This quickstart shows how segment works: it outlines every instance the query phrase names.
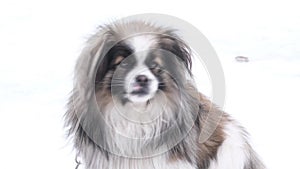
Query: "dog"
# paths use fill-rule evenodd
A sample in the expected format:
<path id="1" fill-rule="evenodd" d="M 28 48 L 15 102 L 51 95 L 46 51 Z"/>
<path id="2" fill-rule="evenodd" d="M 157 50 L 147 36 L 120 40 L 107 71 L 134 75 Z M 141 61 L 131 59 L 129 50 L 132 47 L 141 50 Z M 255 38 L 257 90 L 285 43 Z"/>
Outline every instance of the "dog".
<path id="1" fill-rule="evenodd" d="M 97 32 L 89 39 L 77 62 L 75 70 L 74 87 L 68 105 L 68 109 L 65 115 L 65 119 L 69 137 L 73 139 L 77 154 L 82 160 L 84 167 L 88 169 L 264 169 L 265 167 L 249 143 L 247 133 L 243 128 L 226 113 L 221 110 L 202 94 L 198 91 L 193 82 L 193 77 L 191 69 L 192 59 L 192 53 L 190 47 L 177 35 L 176 30 L 144 21 L 116 22 L 101 26 Z M 209 138 L 201 142 L 199 138 L 202 132 L 209 134 Z"/>

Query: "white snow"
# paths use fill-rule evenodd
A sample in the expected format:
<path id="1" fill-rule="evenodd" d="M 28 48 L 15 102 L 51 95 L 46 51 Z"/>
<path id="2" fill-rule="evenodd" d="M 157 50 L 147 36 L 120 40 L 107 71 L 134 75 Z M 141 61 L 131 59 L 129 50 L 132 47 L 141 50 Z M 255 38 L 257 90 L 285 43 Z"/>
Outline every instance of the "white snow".
<path id="1" fill-rule="evenodd" d="M 71 144 L 64 137 L 63 121 L 62 117 L 66 109 L 65 105 L 72 86 L 72 73 L 75 62 L 87 37 L 94 32 L 99 24 L 108 22 L 121 17 L 139 13 L 154 12 L 168 14 L 184 19 L 197 27 L 211 42 L 219 56 L 224 69 L 226 84 L 226 104 L 224 109 L 243 124 L 249 132 L 256 149 L 269 168 L 275 169 L 290 168 L 300 168 L 298 160 L 300 149 L 299 121 L 300 113 L 299 103 L 300 97 L 300 14 L 297 2 L 292 0 L 282 1 L 266 0 L 262 1 L 256 0 L 247 2 L 235 0 L 221 1 L 177 2 L 169 1 L 98 1 L 67 1 L 10 0 L 0 2 L 0 127 L 1 131 L 0 148 L 0 168 L 11 169 L 25 168 L 38 169 L 58 169 L 75 168 L 74 155 Z M 203 92 L 209 95 L 210 89 L 205 73 L 196 70 L 198 85 Z M 249 63 L 241 63 L 235 62 L 234 57 L 240 55 L 249 57 Z"/>

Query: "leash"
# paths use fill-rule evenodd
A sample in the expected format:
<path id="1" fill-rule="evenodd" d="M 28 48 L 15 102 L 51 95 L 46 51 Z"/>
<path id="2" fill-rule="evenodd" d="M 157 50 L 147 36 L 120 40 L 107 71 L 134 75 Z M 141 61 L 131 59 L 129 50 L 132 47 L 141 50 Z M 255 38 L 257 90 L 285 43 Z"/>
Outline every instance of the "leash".
<path id="1" fill-rule="evenodd" d="M 78 159 L 78 155 L 76 155 L 75 159 L 76 165 L 75 169 L 78 169 L 81 164 L 81 163 Z"/>

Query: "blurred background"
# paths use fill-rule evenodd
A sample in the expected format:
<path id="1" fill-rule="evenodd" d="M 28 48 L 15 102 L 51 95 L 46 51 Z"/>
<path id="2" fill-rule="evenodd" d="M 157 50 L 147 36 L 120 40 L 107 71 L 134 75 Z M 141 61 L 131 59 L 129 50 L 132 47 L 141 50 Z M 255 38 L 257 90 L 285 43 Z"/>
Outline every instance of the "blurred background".
<path id="1" fill-rule="evenodd" d="M 208 39 L 216 51 L 223 66 L 226 83 L 226 105 L 222 108 L 242 124 L 249 132 L 255 148 L 270 169 L 294 168 L 299 169 L 300 165 L 298 161 L 300 149 L 299 121 L 300 113 L 299 103 L 300 97 L 300 15 L 298 2 L 291 0 L 263 0 L 241 1 L 237 0 L 217 1 L 185 1 L 177 2 L 169 0 L 135 1 L 131 0 L 123 1 L 98 1 L 88 0 L 84 1 L 56 0 L 49 1 L 27 0 L 5 0 L 0 2 L 0 129 L 1 133 L 0 146 L 0 168 L 11 169 L 23 168 L 40 169 L 60 169 L 75 168 L 75 157 L 71 142 L 66 139 L 63 124 L 63 115 L 66 110 L 66 103 L 72 88 L 73 69 L 77 58 L 87 38 L 96 31 L 97 26 L 130 15 L 144 13 L 159 13 L 171 15 L 183 19 L 198 28 Z M 210 83 L 205 72 L 201 71 L 194 63 L 194 72 L 199 90 L 208 95 L 210 94 Z M 249 62 L 235 60 L 237 56 L 242 56 Z"/>

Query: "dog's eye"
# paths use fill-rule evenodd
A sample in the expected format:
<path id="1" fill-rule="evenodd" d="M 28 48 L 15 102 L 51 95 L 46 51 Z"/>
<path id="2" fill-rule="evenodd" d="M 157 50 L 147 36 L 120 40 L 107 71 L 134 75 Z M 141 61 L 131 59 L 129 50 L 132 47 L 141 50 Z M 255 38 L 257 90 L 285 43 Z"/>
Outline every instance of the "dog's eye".
<path id="1" fill-rule="evenodd" d="M 153 62 L 150 64 L 150 68 L 154 68 L 158 67 L 158 64 L 155 62 Z"/>
<path id="2" fill-rule="evenodd" d="M 129 63 L 126 61 L 122 61 L 120 64 L 120 66 L 125 68 L 129 66 Z"/>

